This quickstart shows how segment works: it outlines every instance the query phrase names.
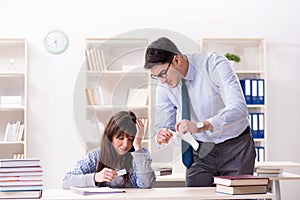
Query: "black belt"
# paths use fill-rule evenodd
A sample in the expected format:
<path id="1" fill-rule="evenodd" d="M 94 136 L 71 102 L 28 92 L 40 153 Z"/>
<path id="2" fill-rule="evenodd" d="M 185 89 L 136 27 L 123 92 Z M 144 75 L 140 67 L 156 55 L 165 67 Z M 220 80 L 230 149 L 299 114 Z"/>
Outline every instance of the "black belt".
<path id="1" fill-rule="evenodd" d="M 248 126 L 241 134 L 234 138 L 232 138 L 228 139 L 221 143 L 223 143 L 228 142 L 234 140 L 235 140 L 245 135 L 250 133 L 250 127 Z"/>

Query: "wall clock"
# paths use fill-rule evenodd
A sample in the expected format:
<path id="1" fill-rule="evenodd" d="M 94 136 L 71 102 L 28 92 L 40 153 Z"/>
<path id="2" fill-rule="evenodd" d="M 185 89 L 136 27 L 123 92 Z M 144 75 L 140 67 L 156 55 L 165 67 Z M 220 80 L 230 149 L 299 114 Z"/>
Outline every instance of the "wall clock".
<path id="1" fill-rule="evenodd" d="M 59 30 L 54 30 L 52 31 L 51 31 L 45 36 L 44 41 L 45 49 L 46 47 L 47 51 L 53 54 L 58 54 L 62 53 L 67 49 L 69 42 L 68 36 L 63 32 Z"/>

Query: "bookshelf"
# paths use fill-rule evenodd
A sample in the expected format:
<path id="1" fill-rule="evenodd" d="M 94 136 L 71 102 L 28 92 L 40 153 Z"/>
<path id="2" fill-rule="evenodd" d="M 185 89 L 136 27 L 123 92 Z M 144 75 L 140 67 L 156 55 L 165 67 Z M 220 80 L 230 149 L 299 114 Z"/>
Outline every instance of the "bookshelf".
<path id="1" fill-rule="evenodd" d="M 86 93 L 86 110 L 85 114 L 86 120 L 90 121 L 91 127 L 96 125 L 99 129 L 99 123 L 102 128 L 108 122 L 109 118 L 117 112 L 123 110 L 131 110 L 140 118 L 144 119 L 145 123 L 145 135 L 143 145 L 150 150 L 149 140 L 152 128 L 147 125 L 151 124 L 149 121 L 151 115 L 151 111 L 150 107 L 151 103 L 150 75 L 143 67 L 145 49 L 146 49 L 148 43 L 148 39 L 136 38 L 87 38 L 85 51 L 86 59 L 85 87 Z M 101 136 L 96 134 L 96 145 L 97 147 Z M 102 131 L 96 128 L 94 132 L 100 132 Z M 133 99 L 134 95 L 139 98 Z M 84 141 L 90 143 L 90 141 Z"/>
<path id="2" fill-rule="evenodd" d="M 268 135 L 267 122 L 267 95 L 266 89 L 267 79 L 266 66 L 265 43 L 264 39 L 260 38 L 203 38 L 200 42 L 201 46 L 203 50 L 209 52 L 216 51 L 224 55 L 227 53 L 238 55 L 241 59 L 241 61 L 237 63 L 233 61 L 232 65 L 238 76 L 239 80 L 250 80 L 249 84 L 250 82 L 251 90 L 250 88 L 251 93 L 250 98 L 254 99 L 254 97 L 261 97 L 261 91 L 263 92 L 264 103 L 258 102 L 253 100 L 252 102 L 247 102 L 248 109 L 249 113 L 249 119 L 251 126 L 255 144 L 257 153 L 257 161 L 267 161 L 267 139 Z M 258 80 L 263 80 L 261 85 Z M 260 134 L 258 137 L 257 132 Z M 262 90 L 261 90 L 260 86 L 262 86 Z M 258 90 L 254 90 L 255 87 Z M 252 97 L 252 91 L 254 95 Z M 253 131 L 257 131 L 254 133 Z"/>
<path id="3" fill-rule="evenodd" d="M 0 39 L 0 159 L 5 158 L 22 157 L 26 157 L 27 111 L 27 43 L 25 39 L 19 38 L 14 39 Z"/>

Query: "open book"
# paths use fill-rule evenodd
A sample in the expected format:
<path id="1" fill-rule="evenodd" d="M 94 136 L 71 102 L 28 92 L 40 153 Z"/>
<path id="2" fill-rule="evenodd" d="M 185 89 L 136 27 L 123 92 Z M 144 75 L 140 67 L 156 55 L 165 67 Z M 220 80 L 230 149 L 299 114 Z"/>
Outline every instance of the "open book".
<path id="1" fill-rule="evenodd" d="M 101 194 L 118 193 L 125 193 L 125 191 L 120 189 L 116 189 L 107 187 L 86 187 L 82 188 L 78 187 L 73 187 L 71 186 L 70 188 L 72 192 L 74 192 L 78 194 L 85 195 L 97 194 Z"/>

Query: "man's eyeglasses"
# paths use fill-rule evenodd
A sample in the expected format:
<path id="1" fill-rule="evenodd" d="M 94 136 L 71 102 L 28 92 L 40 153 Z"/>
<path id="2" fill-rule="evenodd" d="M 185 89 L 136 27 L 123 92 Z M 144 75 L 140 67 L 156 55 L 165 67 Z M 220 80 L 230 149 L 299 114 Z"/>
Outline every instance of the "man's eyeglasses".
<path id="1" fill-rule="evenodd" d="M 158 75 L 151 74 L 151 78 L 155 80 L 158 80 L 160 78 L 166 78 L 167 77 L 167 73 L 172 63 L 173 59 L 174 58 L 172 58 L 168 65 L 168 67 L 160 72 Z"/>

